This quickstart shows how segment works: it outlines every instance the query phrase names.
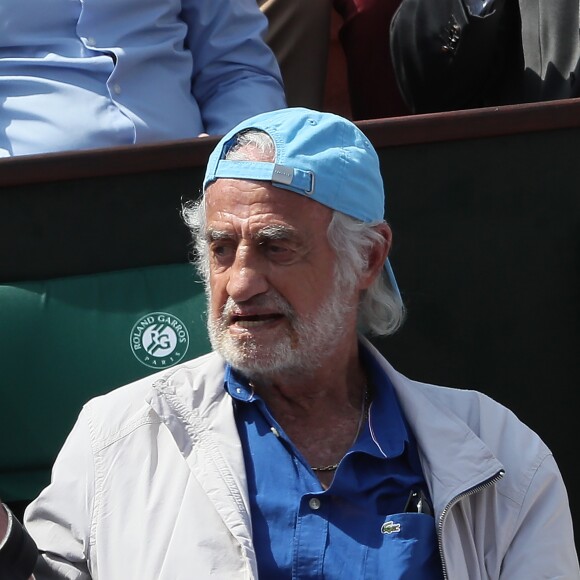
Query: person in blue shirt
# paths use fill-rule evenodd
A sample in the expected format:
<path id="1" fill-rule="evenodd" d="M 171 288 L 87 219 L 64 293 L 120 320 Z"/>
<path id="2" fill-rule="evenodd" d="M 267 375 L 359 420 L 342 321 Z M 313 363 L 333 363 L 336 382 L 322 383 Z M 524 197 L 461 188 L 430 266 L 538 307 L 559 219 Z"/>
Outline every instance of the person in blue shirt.
<path id="1" fill-rule="evenodd" d="M 212 353 L 115 390 L 86 404 L 54 466 L 52 482 L 27 509 L 24 528 L 0 507 L 0 576 L 21 580 L 33 571 L 38 579 L 87 578 L 172 580 L 183 578 L 338 580 L 355 578 L 401 580 L 528 580 L 532 578 L 580 578 L 566 490 L 553 457 L 541 439 L 506 409 L 481 393 L 418 383 L 396 372 L 363 334 L 391 335 L 403 322 L 404 306 L 388 257 L 393 235 L 384 218 L 384 193 L 378 156 L 365 135 L 352 123 L 335 115 L 298 108 L 265 113 L 244 121 L 222 138 L 209 159 L 201 200 L 183 209 L 196 238 L 198 266 L 206 285 Z"/>
<path id="2" fill-rule="evenodd" d="M 0 157 L 154 142 L 196 137 L 202 134 L 222 134 L 251 115 L 285 106 L 285 96 L 278 66 L 272 53 L 261 38 L 268 24 L 253 0 L 7 0 L 0 3 Z"/>

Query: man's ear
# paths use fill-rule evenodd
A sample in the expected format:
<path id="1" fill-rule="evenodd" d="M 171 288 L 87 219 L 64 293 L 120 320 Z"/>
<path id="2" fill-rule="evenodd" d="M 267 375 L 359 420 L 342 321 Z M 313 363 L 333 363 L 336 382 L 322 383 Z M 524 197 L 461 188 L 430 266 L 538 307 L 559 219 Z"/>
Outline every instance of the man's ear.
<path id="1" fill-rule="evenodd" d="M 375 242 L 369 251 L 367 268 L 362 274 L 359 280 L 359 288 L 362 290 L 368 288 L 372 283 L 381 273 L 390 251 L 392 240 L 392 232 L 390 226 L 384 222 L 375 226 L 375 230 L 381 234 L 381 239 Z"/>

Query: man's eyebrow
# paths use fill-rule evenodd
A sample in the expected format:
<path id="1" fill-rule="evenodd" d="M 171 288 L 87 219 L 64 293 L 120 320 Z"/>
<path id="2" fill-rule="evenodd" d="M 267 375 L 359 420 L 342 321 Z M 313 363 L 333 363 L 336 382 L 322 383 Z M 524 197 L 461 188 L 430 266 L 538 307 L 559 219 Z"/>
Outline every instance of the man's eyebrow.
<path id="1" fill-rule="evenodd" d="M 270 225 L 262 228 L 253 236 L 257 241 L 276 240 L 286 240 L 295 238 L 297 233 L 295 229 L 291 227 L 282 225 Z"/>
<path id="2" fill-rule="evenodd" d="M 227 231 L 214 229 L 208 229 L 206 232 L 206 238 L 209 242 L 218 241 L 232 240 L 236 237 L 232 233 Z"/>
<path id="3" fill-rule="evenodd" d="M 270 225 L 262 227 L 252 235 L 252 239 L 261 242 L 272 240 L 287 240 L 295 238 L 297 235 L 295 228 L 283 225 Z M 208 242 L 221 241 L 228 241 L 238 239 L 235 233 L 226 230 L 212 229 L 208 228 L 206 232 L 206 238 Z"/>

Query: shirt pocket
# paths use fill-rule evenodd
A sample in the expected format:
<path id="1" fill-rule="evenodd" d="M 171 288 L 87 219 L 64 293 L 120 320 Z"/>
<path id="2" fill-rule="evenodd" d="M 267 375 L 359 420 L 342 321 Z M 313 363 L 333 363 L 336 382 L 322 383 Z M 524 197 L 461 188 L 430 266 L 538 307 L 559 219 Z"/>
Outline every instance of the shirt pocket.
<path id="1" fill-rule="evenodd" d="M 401 513 L 386 516 L 380 528 L 377 532 L 380 536 L 376 549 L 369 549 L 365 577 L 370 578 L 394 580 L 442 580 L 442 567 L 438 549 L 438 544 L 434 519 L 431 515 L 419 513 Z"/>

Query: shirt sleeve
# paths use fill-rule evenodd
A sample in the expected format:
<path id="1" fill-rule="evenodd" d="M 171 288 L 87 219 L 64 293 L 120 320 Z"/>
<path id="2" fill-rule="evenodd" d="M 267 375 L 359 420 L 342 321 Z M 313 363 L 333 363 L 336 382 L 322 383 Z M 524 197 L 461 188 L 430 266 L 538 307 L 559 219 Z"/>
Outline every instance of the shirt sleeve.
<path id="1" fill-rule="evenodd" d="M 239 122 L 258 113 L 286 107 L 286 103 L 280 71 L 274 55 L 262 38 L 267 26 L 267 19 L 260 11 L 255 0 L 183 0 L 182 16 L 188 27 L 186 43 L 193 56 L 192 92 L 199 105 L 206 130 L 210 134 L 224 134 Z"/>

